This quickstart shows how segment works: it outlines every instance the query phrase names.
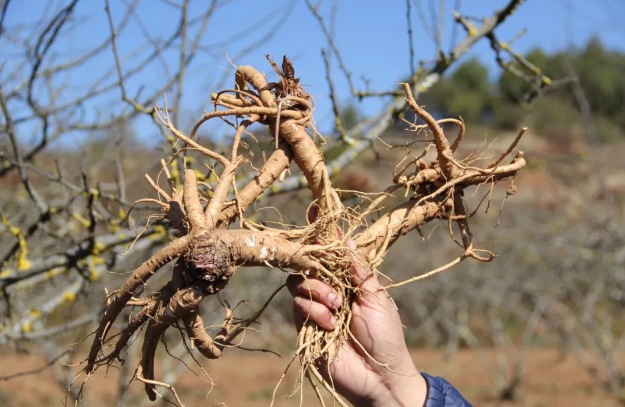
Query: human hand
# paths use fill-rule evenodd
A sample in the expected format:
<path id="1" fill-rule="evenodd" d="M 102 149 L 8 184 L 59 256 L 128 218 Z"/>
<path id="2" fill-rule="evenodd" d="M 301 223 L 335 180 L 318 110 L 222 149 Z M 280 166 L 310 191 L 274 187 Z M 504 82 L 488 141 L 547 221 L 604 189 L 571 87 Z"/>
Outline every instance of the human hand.
<path id="1" fill-rule="evenodd" d="M 354 265 L 352 283 L 359 288 L 359 293 L 352 302 L 352 317 L 350 327 L 351 332 L 357 341 L 349 340 L 343 344 L 329 367 L 331 379 L 337 391 L 354 405 L 361 406 L 423 406 L 427 395 L 427 384 L 412 361 L 406 345 L 398 312 L 390 297 L 381 289 L 381 285 L 377 278 L 363 262 L 354 255 Z M 287 285 L 294 298 L 294 319 L 299 330 L 307 319 L 326 329 L 333 329 L 337 322 L 332 311 L 350 304 L 344 304 L 343 298 L 328 285 L 317 279 L 306 278 L 300 275 L 291 275 L 287 280 Z M 355 243 L 349 242 L 350 249 L 355 250 Z M 328 369 L 320 369 L 322 374 L 327 374 Z"/>

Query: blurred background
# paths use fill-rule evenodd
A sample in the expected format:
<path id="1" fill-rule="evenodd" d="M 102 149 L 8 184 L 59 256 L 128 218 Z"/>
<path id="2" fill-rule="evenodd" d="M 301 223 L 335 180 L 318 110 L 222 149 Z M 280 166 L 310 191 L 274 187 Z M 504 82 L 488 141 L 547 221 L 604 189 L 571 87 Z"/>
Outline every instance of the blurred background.
<path id="1" fill-rule="evenodd" d="M 0 406 L 55 405 L 77 401 L 82 377 L 70 388 L 88 351 L 82 341 L 97 325 L 105 296 L 148 256 L 173 238 L 166 222 L 152 217 L 159 207 L 141 203 L 128 215 L 133 200 L 155 197 L 143 174 L 157 178 L 162 157 L 171 162 L 172 175 L 180 182 L 180 166 L 171 156 L 182 147 L 154 118 L 154 105 L 162 106 L 165 94 L 175 126 L 187 133 L 204 112 L 212 110 L 210 93 L 233 87 L 235 66 L 251 64 L 271 80 L 278 80 L 265 55 L 279 63 L 287 54 L 303 87 L 315 98 L 317 137 L 338 188 L 368 192 L 381 191 L 392 182 L 393 167 L 408 151 L 424 149 L 426 134 L 410 131 L 397 82 L 411 82 L 419 103 L 437 118 L 462 116 L 468 127 L 459 156 L 498 156 L 512 141 L 522 126 L 530 128 L 517 148 L 524 151 L 528 164 L 513 181 L 519 192 L 508 196 L 506 183 L 466 192 L 469 207 L 476 211 L 472 228 L 479 245 L 499 255 L 491 264 L 468 260 L 441 274 L 390 291 L 400 311 L 416 367 L 449 380 L 476 406 L 617 406 L 625 404 L 625 220 L 625 28 L 621 21 L 625 6 L 621 0 L 486 0 L 415 0 L 384 2 L 341 0 L 252 1 L 248 0 L 1 0 L 0 9 Z M 269 349 L 268 353 L 229 348 L 220 361 L 199 361 L 211 379 L 202 374 L 176 331 L 166 334 L 167 351 L 159 349 L 158 377 L 176 387 L 186 405 L 270 405 L 276 384 L 294 352 L 290 294 L 281 291 L 254 328 L 244 334 L 245 347 Z M 442 266 L 461 254 L 442 219 L 398 240 L 380 269 L 397 282 Z M 125 365 L 91 376 L 77 404 L 92 406 L 152 405 L 136 383 L 131 383 L 141 339 L 129 348 Z M 294 169 L 246 213 L 260 222 L 306 223 L 305 212 L 311 198 Z M 277 269 L 241 269 L 219 298 L 236 305 L 240 316 L 251 315 L 287 277 Z M 246 141 L 250 171 L 263 161 L 274 140 L 261 125 L 254 125 Z M 296 392 L 297 374 L 291 372 L 276 393 L 276 405 L 316 405 L 312 389 Z M 233 128 L 216 119 L 201 127 L 197 140 L 218 150 L 232 138 Z M 224 309 L 214 297 L 202 304 L 206 326 L 222 321 Z M 189 152 L 189 163 L 200 178 L 210 183 L 212 173 L 203 157 Z M 166 269 L 150 281 L 147 291 L 170 278 Z M 345 204 L 354 204 L 359 197 L 344 192 Z"/>

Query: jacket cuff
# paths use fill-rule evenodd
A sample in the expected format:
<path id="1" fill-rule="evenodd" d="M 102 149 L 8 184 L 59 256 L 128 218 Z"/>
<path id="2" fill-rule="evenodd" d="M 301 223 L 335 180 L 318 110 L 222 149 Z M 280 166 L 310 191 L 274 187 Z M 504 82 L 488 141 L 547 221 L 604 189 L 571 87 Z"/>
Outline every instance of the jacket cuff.
<path id="1" fill-rule="evenodd" d="M 423 407 L 473 407 L 470 403 L 464 399 L 460 393 L 448 382 L 444 378 L 431 376 L 425 373 L 421 373 L 427 383 L 427 397 Z"/>

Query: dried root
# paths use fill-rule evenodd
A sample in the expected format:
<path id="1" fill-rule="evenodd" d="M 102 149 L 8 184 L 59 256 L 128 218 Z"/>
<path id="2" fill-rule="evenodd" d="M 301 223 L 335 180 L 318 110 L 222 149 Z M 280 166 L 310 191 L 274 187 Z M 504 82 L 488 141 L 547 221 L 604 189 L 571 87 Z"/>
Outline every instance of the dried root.
<path id="1" fill-rule="evenodd" d="M 87 373 L 116 361 L 132 336 L 144 326 L 146 331 L 136 378 L 144 382 L 146 392 L 153 401 L 158 394 L 155 386 L 164 384 L 155 380 L 154 359 L 159 340 L 167 329 L 181 321 L 188 336 L 202 355 L 210 359 L 221 357 L 224 349 L 259 316 L 267 305 L 248 320 L 236 322 L 229 307 L 221 331 L 213 339 L 207 334 L 199 313 L 199 305 L 204 298 L 222 290 L 240 266 L 266 266 L 292 270 L 305 276 L 323 279 L 343 296 L 346 306 L 359 292 L 351 282 L 354 256 L 376 270 L 391 246 L 399 237 L 435 219 L 444 219 L 459 225 L 463 251 L 456 260 L 432 272 L 388 287 L 404 284 L 445 270 L 469 257 L 482 261 L 491 261 L 494 254 L 476 247 L 462 198 L 464 190 L 470 186 L 493 183 L 514 176 L 525 164 L 522 151 L 502 165 L 522 135 L 497 160 L 482 168 L 472 167 L 473 163 L 456 159 L 454 155 L 464 136 L 464 122 L 454 119 L 461 129 L 451 146 L 438 122 L 417 104 L 408 85 L 404 84 L 407 105 L 423 121 L 433 137 L 437 159 L 429 163 L 420 158 L 410 161 L 393 174 L 391 185 L 365 208 L 345 208 L 331 182 L 323 155 L 305 130 L 311 124 L 314 101 L 301 87 L 286 56 L 280 69 L 270 60 L 280 80 L 270 84 L 252 67 L 238 67 L 235 77 L 235 89 L 212 94 L 215 111 L 205 113 L 188 136 L 174 127 L 166 109 L 157 113 L 162 124 L 183 143 L 217 162 L 222 168 L 207 205 L 203 207 L 194 171 L 185 170 L 183 190 L 176 189 L 163 161 L 163 167 L 170 189 L 169 194 L 147 176 L 147 180 L 160 198 L 137 201 L 157 203 L 164 211 L 159 216 L 167 219 L 180 236 L 136 269 L 112 296 L 95 334 L 85 369 Z M 285 230 L 256 225 L 244 218 L 245 211 L 288 169 L 292 159 L 301 170 L 313 195 L 315 216 L 309 224 L 298 229 Z M 303 369 L 302 376 L 331 392 L 340 405 L 345 404 L 318 372 L 319 361 L 330 360 L 349 336 L 351 313 L 349 305 L 336 310 L 337 327 L 330 332 L 308 322 L 300 331 L 296 354 Z M 244 160 L 238 151 L 241 138 L 251 123 L 266 124 L 276 139 L 275 150 L 250 182 L 239 191 L 234 184 L 236 171 Z M 202 123 L 216 117 L 225 118 L 235 116 L 246 118 L 236 128 L 230 156 L 226 157 L 197 143 L 193 138 Z M 177 260 L 171 281 L 154 295 L 140 300 L 134 296 L 159 269 L 172 260 Z M 371 223 L 369 215 L 380 208 L 382 201 L 400 190 L 408 199 Z M 121 333 L 109 336 L 110 328 L 125 306 L 142 306 Z M 238 216 L 241 229 L 227 229 Z M 355 241 L 356 248 L 348 247 L 347 241 Z M 234 200 L 227 203 L 229 194 L 234 194 Z M 106 352 L 115 338 L 113 350 Z"/>

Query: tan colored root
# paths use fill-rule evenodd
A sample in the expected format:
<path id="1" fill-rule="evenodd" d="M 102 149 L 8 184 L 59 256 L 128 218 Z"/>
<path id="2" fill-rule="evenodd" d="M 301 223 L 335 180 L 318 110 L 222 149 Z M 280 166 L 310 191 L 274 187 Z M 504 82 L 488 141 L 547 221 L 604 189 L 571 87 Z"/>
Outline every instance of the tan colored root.
<path id="1" fill-rule="evenodd" d="M 257 115 L 252 115 L 249 119 L 242 122 L 237 129 L 234 138 L 232 146 L 231 159 L 234 161 L 238 156 L 238 148 L 241 141 L 241 137 L 248 127 L 261 118 Z M 276 150 L 278 147 L 276 144 Z"/>
<path id="2" fill-rule="evenodd" d="M 326 405 L 322 395 L 316 383 L 312 377 L 311 378 L 311 373 L 307 371 L 308 372 L 305 372 L 306 377 L 314 391 L 317 398 L 322 407 L 325 407 Z"/>
<path id="3" fill-rule="evenodd" d="M 203 356 L 209 359 L 216 359 L 222 356 L 223 345 L 219 342 L 215 343 L 218 339 L 223 339 L 223 335 L 220 331 L 214 341 L 206 331 L 202 320 L 197 309 L 194 313 L 183 318 L 184 325 L 189 339 L 193 341 L 194 345 Z"/>
<path id="4" fill-rule="evenodd" d="M 280 141 L 278 149 L 274 151 L 252 180 L 242 189 L 238 193 L 239 200 L 238 201 L 240 208 L 244 211 L 250 205 L 255 202 L 258 197 L 277 180 L 281 173 L 289 167 L 294 155 L 287 141 Z M 222 225 L 226 226 L 234 220 L 238 215 L 238 211 L 236 207 L 232 206 L 223 210 L 220 216 L 219 221 Z"/>
<path id="5" fill-rule="evenodd" d="M 166 107 L 164 113 L 157 107 L 155 107 L 155 112 L 160 122 L 170 130 L 173 135 L 179 139 L 197 150 L 208 157 L 214 159 L 219 162 L 225 166 L 230 162 L 226 158 L 219 154 L 214 152 L 213 151 L 202 146 L 201 145 L 185 135 L 180 131 L 176 129 L 170 119 L 169 114 Z"/>
<path id="6" fill-rule="evenodd" d="M 436 120 L 426 111 L 418 105 L 413 96 L 410 84 L 404 82 L 403 84 L 406 95 L 406 101 L 413 112 L 419 117 L 425 121 L 434 137 L 434 142 L 436 146 L 438 158 L 442 170 L 447 179 L 452 178 L 453 176 L 454 168 L 450 161 L 452 156 L 452 152 L 447 139 L 444 134 L 442 129 Z"/>
<path id="7" fill-rule="evenodd" d="M 162 171 L 165 175 L 166 180 L 169 186 L 172 193 L 172 194 L 176 194 L 176 190 L 177 190 L 175 182 L 168 168 L 167 164 L 164 159 L 161 159 L 160 162 Z"/>
<path id="8" fill-rule="evenodd" d="M 177 239 L 161 250 L 144 263 L 131 274 L 111 301 L 103 315 L 95 335 L 89 355 L 86 371 L 89 373 L 93 371 L 95 362 L 101 349 L 101 345 L 105 340 L 109 326 L 113 323 L 128 301 L 136 292 L 155 272 L 185 251 L 189 244 L 190 239 L 188 235 Z"/>
<path id="9" fill-rule="evenodd" d="M 316 366 L 320 361 L 329 362 L 327 359 L 334 357 L 338 349 L 346 338 L 332 337 L 330 332 L 347 332 L 345 327 L 341 328 L 337 327 L 334 331 L 326 331 L 307 321 L 302 328 L 298 337 L 298 347 L 296 354 L 299 358 L 301 365 L 301 369 L 306 376 L 313 376 L 309 379 L 316 379 L 332 396 L 335 403 L 347 407 L 346 403 L 333 387 L 333 385 L 324 379 L 318 370 Z M 332 350 L 331 354 L 319 348 L 319 345 L 331 345 Z"/>
<path id="10" fill-rule="evenodd" d="M 305 129 L 313 126 L 314 100 L 301 87 L 289 59 L 284 57 L 281 69 L 268 58 L 279 77 L 279 82 L 268 84 L 264 76 L 251 67 L 238 67 L 235 77 L 235 89 L 215 93 L 212 97 L 215 111 L 207 113 L 197 122 L 188 136 L 174 127 L 165 104 L 164 111 L 156 110 L 158 118 L 171 133 L 186 145 L 182 150 L 195 149 L 223 166 L 216 185 L 200 184 L 212 191 L 208 200 L 202 195 L 194 172 L 186 169 L 183 189 L 178 192 L 164 161 L 162 165 L 172 193 L 164 192 L 150 177 L 146 178 L 158 195 L 158 200 L 141 200 L 159 205 L 164 213 L 154 216 L 167 217 L 183 235 L 138 267 L 111 298 L 97 331 L 88 360 L 87 372 L 117 357 L 132 335 L 147 321 L 137 378 L 145 383 L 146 392 L 153 401 L 158 395 L 155 386 L 163 385 L 171 389 L 180 405 L 180 400 L 172 387 L 154 380 L 154 359 L 159 340 L 168 327 L 182 319 L 188 336 L 204 357 L 211 359 L 218 358 L 232 341 L 258 318 L 277 291 L 269 299 L 259 311 L 246 320 L 235 320 L 229 307 L 221 331 L 213 339 L 207 334 L 199 313 L 199 305 L 203 298 L 224 288 L 239 266 L 263 266 L 294 270 L 303 276 L 321 279 L 342 295 L 346 303 L 334 313 L 338 323 L 334 330 L 323 330 L 308 320 L 299 334 L 296 355 L 302 366 L 300 380 L 308 379 L 321 401 L 317 381 L 331 394 L 340 406 L 347 405 L 316 367 L 329 363 L 350 335 L 351 311 L 349 304 L 360 292 L 352 281 L 353 257 L 347 255 L 350 250 L 373 270 L 382 263 L 390 248 L 399 237 L 435 219 L 446 220 L 453 240 L 452 221 L 459 225 L 464 253 L 439 269 L 385 287 L 396 287 L 428 277 L 448 269 L 468 257 L 481 261 L 491 261 L 495 254 L 475 247 L 462 197 L 465 188 L 512 177 L 526 164 L 521 151 L 509 163 L 501 165 L 525 132 L 524 128 L 511 145 L 495 160 L 483 168 L 471 165 L 485 157 L 473 154 L 460 160 L 453 156 L 464 139 L 465 125 L 461 118 L 436 120 L 414 101 L 409 85 L 404 84 L 407 104 L 434 135 L 420 156 L 410 159 L 410 152 L 395 168 L 392 179 L 393 184 L 380 194 L 358 194 L 361 204 L 344 208 L 339 190 L 333 188 L 323 155 Z M 303 173 L 312 194 L 317 216 L 308 225 L 262 224 L 244 216 L 246 210 L 289 169 L 292 160 Z M 275 150 L 253 178 L 240 190 L 235 183 L 235 173 L 246 157 L 238 152 L 246 130 L 254 122 L 267 125 L 277 144 Z M 214 118 L 221 118 L 236 129 L 229 159 L 199 144 L 194 137 L 202 124 Z M 132 296 L 159 268 L 176 257 L 180 259 L 176 264 L 169 294 L 163 290 L 157 298 L 137 299 Z M 103 345 L 107 343 L 108 330 L 124 307 L 137 304 L 143 307 L 122 332 L 113 352 L 99 359 Z M 381 211 L 383 202 L 401 189 L 407 200 L 372 221 L 371 215 Z M 454 122 L 460 128 L 451 146 L 439 123 Z M 432 144 L 436 147 L 437 160 L 427 163 L 423 157 Z M 227 115 L 244 119 L 237 125 L 226 120 Z M 227 229 L 238 216 L 241 229 Z M 347 239 L 353 239 L 357 249 L 349 249 Z M 414 124 L 414 129 L 419 130 L 425 126 Z M 231 185 L 234 197 L 229 197 Z"/>
<path id="11" fill-rule="evenodd" d="M 185 211 L 192 230 L 195 229 L 208 228 L 208 224 L 204 215 L 197 190 L 197 179 L 194 171 L 190 170 L 185 170 L 184 177 L 184 192 L 183 194 Z"/>
<path id="12" fill-rule="evenodd" d="M 154 380 L 154 360 L 157 346 L 161 337 L 168 327 L 172 325 L 175 321 L 186 316 L 195 310 L 206 294 L 200 289 L 196 287 L 190 287 L 179 291 L 174 295 L 166 305 L 160 308 L 149 323 L 146 330 L 140 360 L 140 364 L 143 377 L 148 380 Z M 153 383 L 145 382 L 145 390 L 150 400 L 154 401 L 157 395 L 155 391 Z"/>
<path id="13" fill-rule="evenodd" d="M 279 110 L 277 108 L 261 106 L 250 106 L 248 107 L 243 107 L 232 109 L 215 111 L 207 113 L 197 122 L 188 138 L 191 142 L 194 136 L 201 125 L 202 124 L 211 119 L 217 117 L 249 115 L 254 115 L 263 116 L 267 115 L 272 116 L 277 116 Z M 289 110 L 281 112 L 284 117 L 297 120 L 305 117 L 303 113 L 295 110 Z"/>
<path id="14" fill-rule="evenodd" d="M 106 363 L 111 363 L 115 358 L 119 359 L 119 356 L 132 336 L 149 318 L 154 316 L 159 307 L 160 307 L 170 299 L 173 294 L 173 289 L 170 282 L 160 290 L 160 294 L 149 299 L 147 303 L 130 321 L 126 327 L 121 333 L 113 351 L 102 358 L 94 362 L 94 365 L 100 365 Z"/>
<path id="15" fill-rule="evenodd" d="M 161 386 L 166 388 L 171 391 L 175 398 L 177 407 L 185 407 L 174 387 L 166 383 L 158 381 L 145 378 L 144 375 L 143 370 L 140 365 L 135 375 L 138 380 L 144 383 L 146 387 L 150 386 L 154 395 L 154 399 L 150 400 L 154 401 L 157 394 L 160 398 L 164 398 L 155 390 L 155 386 Z"/>
<path id="16" fill-rule="evenodd" d="M 342 205 L 335 191 L 331 189 L 331 184 L 323 156 L 303 127 L 289 121 L 286 121 L 280 124 L 280 134 L 289 144 L 293 151 L 295 162 L 302 171 L 307 180 L 314 197 L 323 210 L 341 209 Z"/>
<path id="17" fill-rule="evenodd" d="M 229 190 L 235 176 L 235 172 L 238 165 L 238 161 L 235 162 L 226 166 L 222 173 L 205 212 L 205 216 L 209 223 L 211 229 L 214 229 L 217 225 L 217 221 L 222 211 Z"/>
<path id="18" fill-rule="evenodd" d="M 267 82 L 264 75 L 259 72 L 254 68 L 250 66 L 240 66 L 235 73 L 235 84 L 238 89 L 243 90 L 247 88 L 246 83 L 249 83 L 257 91 L 264 106 L 269 107 L 277 107 L 277 103 L 274 96 L 267 86 Z"/>
<path id="19" fill-rule="evenodd" d="M 438 202 L 426 202 L 421 205 L 417 205 L 416 201 L 410 201 L 398 206 L 382 217 L 363 232 L 353 238 L 359 247 L 361 245 L 366 252 L 365 258 L 374 258 L 378 250 L 382 247 L 388 235 L 394 241 L 401 235 L 405 234 L 439 216 L 442 204 Z"/>
<path id="20" fill-rule="evenodd" d="M 260 106 L 264 106 L 258 94 L 249 90 L 226 89 L 216 93 L 211 93 L 211 100 L 213 103 L 215 112 L 217 109 L 217 105 L 221 105 L 225 107 L 232 106 L 232 108 L 254 106 L 252 105 Z M 235 95 L 228 94 L 233 92 Z"/>
<path id="21" fill-rule="evenodd" d="M 334 402 L 336 402 L 339 406 L 344 407 L 350 407 L 342 398 L 338 393 L 321 375 L 317 369 L 313 366 L 309 366 L 307 371 L 311 373 L 325 388 L 332 396 Z"/>
<path id="22" fill-rule="evenodd" d="M 459 132 L 455 140 L 452 144 L 451 147 L 451 151 L 455 153 L 459 146 L 462 142 L 466 131 L 465 124 L 465 123 L 461 116 L 460 119 L 457 123 L 459 126 Z"/>
<path id="23" fill-rule="evenodd" d="M 512 143 L 510 145 L 505 151 L 501 153 L 498 159 L 490 163 L 486 166 L 486 169 L 490 169 L 495 167 L 509 155 L 516 146 L 520 140 L 527 130 L 527 127 L 523 127 L 519 132 Z"/>
<path id="24" fill-rule="evenodd" d="M 436 269 L 430 271 L 426 273 L 419 275 L 403 281 L 391 284 L 384 286 L 384 289 L 386 289 L 398 287 L 421 280 L 427 278 L 451 268 L 458 264 L 468 256 L 463 254 L 450 262 Z"/>
<path id="25" fill-rule="evenodd" d="M 161 196 L 165 198 L 167 202 L 171 200 L 171 196 L 164 191 L 157 183 L 153 181 L 151 177 L 147 174 L 145 174 L 145 178 L 153 189 Z"/>
<path id="26" fill-rule="evenodd" d="M 226 316 L 222 325 L 222 329 L 218 332 L 214 339 L 210 337 L 206 331 L 202 320 L 197 309 L 193 313 L 183 318 L 186 330 L 189 337 L 202 355 L 209 359 L 215 359 L 221 357 L 223 349 L 231 343 L 237 336 L 258 319 L 263 312 L 276 295 L 286 285 L 282 285 L 276 289 L 262 307 L 254 314 L 251 317 L 233 324 L 233 310 L 226 308 Z"/>
<path id="27" fill-rule="evenodd" d="M 140 367 L 136 376 L 140 376 L 147 380 L 145 382 L 145 391 L 151 401 L 155 400 L 157 395 L 154 384 L 149 381 L 154 381 L 154 360 L 158 343 L 162 335 L 171 323 L 167 323 L 163 321 L 158 321 L 158 313 L 153 320 L 149 323 L 145 332 L 145 338 L 143 343 L 140 361 Z"/>
<path id="28" fill-rule="evenodd" d="M 353 267 L 353 260 L 351 256 L 344 256 L 348 247 L 338 246 L 325 252 L 329 255 L 322 260 L 333 264 L 332 270 L 334 271 L 333 277 L 326 281 L 336 292 L 343 293 L 345 300 L 345 305 L 339 308 L 334 315 L 337 321 L 337 326 L 332 330 L 326 330 L 319 327 L 310 321 L 305 322 L 298 335 L 298 347 L 295 353 L 299 358 L 303 374 L 309 379 L 315 388 L 314 380 L 318 381 L 333 397 L 334 402 L 342 406 L 347 405 L 331 384 L 326 381 L 319 372 L 317 368 L 319 364 L 325 365 L 330 363 L 349 336 L 349 325 L 351 317 L 350 297 L 355 294 L 355 288 L 351 283 L 351 271 Z M 336 252 L 337 256 L 333 258 L 330 253 Z"/>

